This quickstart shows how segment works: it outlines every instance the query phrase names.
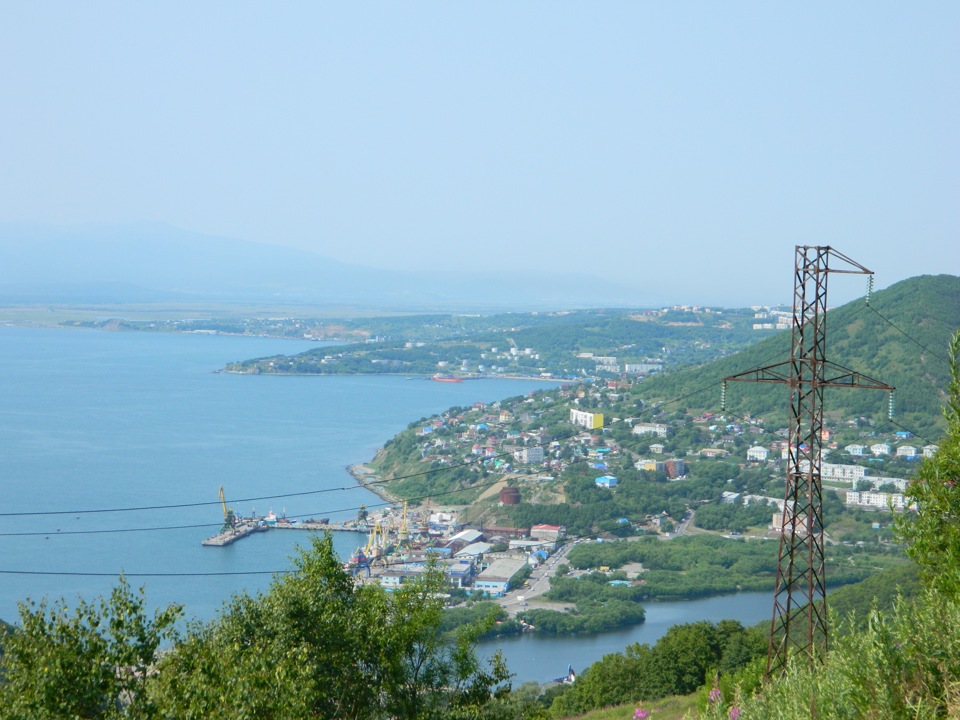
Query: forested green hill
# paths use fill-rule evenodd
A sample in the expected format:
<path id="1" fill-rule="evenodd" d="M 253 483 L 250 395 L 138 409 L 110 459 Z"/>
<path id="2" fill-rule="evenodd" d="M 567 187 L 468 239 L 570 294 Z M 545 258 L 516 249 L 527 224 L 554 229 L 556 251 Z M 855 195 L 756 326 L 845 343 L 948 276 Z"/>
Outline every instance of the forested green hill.
<path id="1" fill-rule="evenodd" d="M 960 276 L 940 275 L 914 277 L 873 294 L 868 305 L 864 297 L 828 312 L 826 324 L 828 360 L 895 387 L 895 421 L 919 434 L 935 438 L 941 426 L 942 391 L 948 380 L 947 346 L 950 338 L 960 325 Z M 720 383 L 723 378 L 767 365 L 789 361 L 791 331 L 784 331 L 732 356 L 694 368 L 684 369 L 648 380 L 638 388 L 639 396 L 648 403 L 684 398 L 685 407 L 717 411 L 720 405 Z M 726 408 L 733 414 L 786 419 L 788 389 L 778 384 L 729 383 Z M 825 390 L 824 413 L 839 419 L 864 416 L 882 424 L 886 419 L 888 395 L 881 391 L 841 388 Z"/>

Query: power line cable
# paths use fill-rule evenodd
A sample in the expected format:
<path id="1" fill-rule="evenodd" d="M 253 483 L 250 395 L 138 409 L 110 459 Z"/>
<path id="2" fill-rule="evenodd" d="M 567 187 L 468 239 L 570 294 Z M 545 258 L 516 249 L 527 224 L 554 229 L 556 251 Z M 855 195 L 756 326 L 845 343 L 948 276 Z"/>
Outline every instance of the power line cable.
<path id="1" fill-rule="evenodd" d="M 934 445 L 934 442 L 917 433 L 909 428 L 906 427 L 895 420 L 891 418 L 887 418 L 885 422 L 895 426 L 908 433 L 918 438 L 923 441 L 929 445 Z"/>
<path id="2" fill-rule="evenodd" d="M 124 571 L 118 573 L 96 572 L 66 571 L 5 570 L 0 570 L 0 575 L 22 575 L 81 577 L 118 577 L 122 575 L 128 578 L 162 578 L 167 577 L 174 578 L 263 575 L 281 575 L 295 573 L 295 568 L 274 571 L 217 571 L 188 573 L 178 572 L 129 573 Z M 409 564 L 409 560 L 399 559 L 400 560 L 379 563 L 379 567 L 401 566 Z M 592 539 L 600 537 L 601 533 L 594 533 L 577 537 L 580 539 Z M 536 547 L 556 544 L 556 541 L 542 541 L 534 545 L 526 547 Z M 426 548 L 423 554 L 430 554 L 431 548 Z"/>
<path id="3" fill-rule="evenodd" d="M 174 525 L 134 528 L 102 528 L 91 530 L 70 530 L 10 532 L 0 532 L 0 537 L 27 537 L 42 536 L 49 537 L 79 535 L 93 535 L 181 530 L 188 529 L 223 527 L 223 523 L 201 523 L 197 524 Z M 417 502 L 465 492 L 486 489 L 504 481 L 502 477 L 493 480 L 453 489 L 397 500 L 384 500 L 378 503 L 367 503 L 357 506 L 335 509 L 327 509 L 319 513 L 301 513 L 284 516 L 289 519 L 311 519 L 320 514 L 331 515 L 357 511 L 368 508 L 385 507 L 396 505 L 404 500 L 408 502 Z M 584 461 L 588 458 L 579 458 L 570 462 L 570 466 Z M 347 531 L 346 527 L 339 530 L 332 528 L 337 531 Z"/>
<path id="4" fill-rule="evenodd" d="M 47 511 L 26 511 L 4 512 L 0 514 L 4 517 L 20 517 L 50 515 L 74 515 L 146 511 L 150 511 L 208 506 L 222 504 L 219 500 L 186 503 L 121 507 Z M 231 503 L 252 502 L 314 495 L 347 490 L 364 487 L 361 483 L 357 485 L 281 494 L 242 498 L 230 501 Z"/>
<path id="5" fill-rule="evenodd" d="M 873 306 L 873 305 L 869 305 L 870 309 L 879 317 L 909 340 L 928 353 L 945 363 L 949 365 L 949 360 L 944 356 L 936 352 L 913 337 L 880 312 Z"/>
<path id="6" fill-rule="evenodd" d="M 365 489 L 372 485 L 379 485 L 429 475 L 435 473 L 481 464 L 489 460 L 512 456 L 512 452 L 502 452 L 490 456 L 468 460 L 463 462 L 383 479 L 365 481 L 352 485 L 308 491 L 243 498 L 228 501 L 232 504 L 308 496 L 357 489 Z M 186 503 L 85 509 L 48 511 L 25 511 L 3 512 L 2 517 L 24 517 L 48 515 L 74 515 L 179 509 L 217 505 L 221 504 L 220 500 Z M 543 447 L 552 443 L 571 439 L 580 435 L 583 431 L 576 431 L 570 434 L 525 447 Z"/>

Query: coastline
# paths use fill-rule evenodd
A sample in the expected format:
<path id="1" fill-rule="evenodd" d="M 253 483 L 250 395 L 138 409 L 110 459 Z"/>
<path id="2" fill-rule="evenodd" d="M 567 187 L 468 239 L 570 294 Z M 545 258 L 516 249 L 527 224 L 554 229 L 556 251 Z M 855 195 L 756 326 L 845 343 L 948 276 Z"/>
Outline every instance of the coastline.
<path id="1" fill-rule="evenodd" d="M 432 380 L 433 375 L 413 373 L 383 372 L 324 373 L 306 372 L 261 372 L 229 369 L 225 367 L 211 371 L 216 373 L 243 375 L 274 376 L 319 377 L 402 377 L 412 380 Z M 588 377 L 572 379 L 566 378 L 546 378 L 542 377 L 510 374 L 506 375 L 456 376 L 464 382 L 481 380 L 511 380 L 534 381 L 549 383 L 567 384 L 593 381 L 594 377 Z"/>
<path id="2" fill-rule="evenodd" d="M 358 484 L 387 502 L 393 504 L 399 504 L 404 502 L 388 491 L 384 485 L 380 484 L 380 479 L 370 467 L 364 464 L 354 464 L 346 467 L 346 469 L 354 478 Z"/>

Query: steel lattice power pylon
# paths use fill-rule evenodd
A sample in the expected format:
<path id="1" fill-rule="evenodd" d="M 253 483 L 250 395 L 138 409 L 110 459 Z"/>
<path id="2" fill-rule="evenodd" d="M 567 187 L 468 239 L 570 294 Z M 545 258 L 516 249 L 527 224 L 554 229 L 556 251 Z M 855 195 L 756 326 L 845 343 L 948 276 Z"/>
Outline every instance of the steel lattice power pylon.
<path id="1" fill-rule="evenodd" d="M 789 362 L 766 366 L 724 378 L 723 405 L 728 381 L 785 383 L 791 390 L 788 464 L 773 612 L 768 650 L 767 676 L 783 673 L 791 652 L 807 655 L 811 663 L 825 652 L 827 641 L 821 475 L 821 437 L 823 426 L 823 391 L 825 387 L 858 387 L 893 391 L 892 387 L 827 361 L 825 357 L 827 274 L 833 272 L 873 275 L 870 271 L 827 246 L 797 246 L 791 357 Z M 843 261 L 844 267 L 830 267 L 830 260 Z"/>

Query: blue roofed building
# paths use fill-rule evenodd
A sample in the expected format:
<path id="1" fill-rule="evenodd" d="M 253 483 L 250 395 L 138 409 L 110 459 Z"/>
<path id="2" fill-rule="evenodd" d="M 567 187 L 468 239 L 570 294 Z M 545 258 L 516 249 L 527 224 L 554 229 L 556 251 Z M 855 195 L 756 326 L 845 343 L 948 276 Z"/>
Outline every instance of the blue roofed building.
<path id="1" fill-rule="evenodd" d="M 609 475 L 604 475 L 596 478 L 595 482 L 598 487 L 608 488 L 612 488 L 616 487 L 618 483 L 618 479 L 616 477 Z"/>

